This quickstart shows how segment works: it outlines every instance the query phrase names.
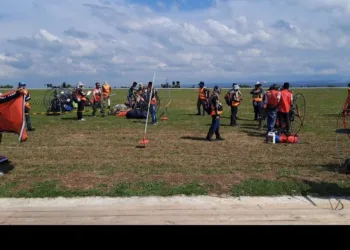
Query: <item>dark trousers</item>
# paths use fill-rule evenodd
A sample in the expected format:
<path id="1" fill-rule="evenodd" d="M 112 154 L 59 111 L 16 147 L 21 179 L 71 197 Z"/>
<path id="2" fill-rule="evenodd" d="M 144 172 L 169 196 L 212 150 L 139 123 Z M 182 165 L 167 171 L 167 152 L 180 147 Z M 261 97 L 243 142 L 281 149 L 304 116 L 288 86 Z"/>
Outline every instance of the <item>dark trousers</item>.
<path id="1" fill-rule="evenodd" d="M 30 108 L 29 110 L 26 106 L 25 108 L 25 111 L 26 115 L 25 113 L 25 118 L 27 130 L 31 130 L 32 128 L 31 122 L 30 115 L 29 116 Z"/>
<path id="2" fill-rule="evenodd" d="M 220 118 L 218 119 L 216 119 L 217 116 L 216 115 L 212 115 L 212 123 L 207 135 L 207 138 L 205 139 L 211 139 L 215 132 L 216 138 L 221 138 L 220 133 Z"/>
<path id="3" fill-rule="evenodd" d="M 201 113 L 201 105 L 203 108 L 203 113 L 201 114 L 205 115 L 205 110 L 206 100 L 201 100 L 203 99 L 198 98 L 197 105 L 197 107 L 198 113 L 196 114 L 200 115 Z"/>
<path id="4" fill-rule="evenodd" d="M 92 114 L 93 116 L 97 114 L 96 113 L 97 109 L 100 109 L 100 111 L 103 117 L 104 115 L 104 104 L 101 102 L 99 102 L 95 101 L 93 105 L 93 112 Z"/>
<path id="5" fill-rule="evenodd" d="M 261 118 L 262 108 L 262 102 L 257 102 L 253 101 L 254 112 L 255 114 L 254 120 L 259 120 Z"/>
<path id="6" fill-rule="evenodd" d="M 279 112 L 279 118 L 280 128 L 282 132 L 290 133 L 291 126 L 290 121 L 290 115 L 289 113 L 285 113 Z M 282 125 L 285 125 L 285 128 L 283 128 L 284 126 Z"/>
<path id="7" fill-rule="evenodd" d="M 231 120 L 230 124 L 231 126 L 236 125 L 237 125 L 237 120 L 238 106 L 231 106 Z"/>
<path id="8" fill-rule="evenodd" d="M 86 104 L 82 101 L 80 101 L 79 103 L 78 101 L 78 105 L 77 114 L 78 120 L 81 120 L 83 117 L 83 113 L 85 105 Z"/>

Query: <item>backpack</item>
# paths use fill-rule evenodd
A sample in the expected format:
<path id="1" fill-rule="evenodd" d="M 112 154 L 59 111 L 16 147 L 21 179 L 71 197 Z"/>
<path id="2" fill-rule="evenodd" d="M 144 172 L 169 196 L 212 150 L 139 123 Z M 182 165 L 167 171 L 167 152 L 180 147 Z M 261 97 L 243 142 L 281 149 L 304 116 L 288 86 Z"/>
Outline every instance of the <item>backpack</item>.
<path id="1" fill-rule="evenodd" d="M 232 104 L 232 93 L 231 95 L 230 90 L 224 97 L 225 101 L 228 106 L 231 106 Z"/>
<path id="2" fill-rule="evenodd" d="M 75 89 L 72 93 L 72 100 L 74 103 L 78 103 L 76 92 L 77 92 L 77 89 Z"/>

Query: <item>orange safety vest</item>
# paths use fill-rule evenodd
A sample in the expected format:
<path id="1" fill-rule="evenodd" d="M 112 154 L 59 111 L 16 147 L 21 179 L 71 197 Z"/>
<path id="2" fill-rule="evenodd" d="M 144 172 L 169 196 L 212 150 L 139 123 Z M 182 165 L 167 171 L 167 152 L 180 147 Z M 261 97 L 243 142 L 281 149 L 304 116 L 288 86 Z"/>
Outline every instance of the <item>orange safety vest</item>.
<path id="1" fill-rule="evenodd" d="M 75 94 L 76 92 L 76 98 L 80 98 L 82 101 L 86 101 L 87 100 L 85 96 L 80 95 L 80 92 L 79 94 L 80 91 L 77 91 L 80 89 L 76 89 Z"/>
<path id="2" fill-rule="evenodd" d="M 102 100 L 101 94 L 101 90 L 99 88 L 95 88 L 93 92 L 94 100 L 94 101 L 99 102 L 103 101 Z"/>
<path id="3" fill-rule="evenodd" d="M 289 113 L 291 109 L 293 94 L 288 90 L 286 89 L 281 91 L 281 98 L 279 106 L 279 111 L 283 113 Z"/>
<path id="4" fill-rule="evenodd" d="M 253 94 L 253 96 L 252 100 L 258 102 L 262 102 L 263 98 L 261 93 L 257 94 Z"/>
<path id="5" fill-rule="evenodd" d="M 231 99 L 232 97 L 232 101 L 231 105 L 234 107 L 239 106 L 241 102 L 237 100 L 234 100 L 238 98 L 235 98 L 235 94 L 239 95 L 237 94 L 239 93 L 232 93 Z"/>
<path id="6" fill-rule="evenodd" d="M 274 108 L 278 106 L 279 101 L 278 99 L 279 91 L 273 90 L 268 90 L 266 93 L 267 103 L 267 107 L 270 108 Z"/>
<path id="7" fill-rule="evenodd" d="M 103 92 L 103 96 L 104 98 L 108 98 L 109 97 L 111 92 L 111 88 L 109 84 L 104 84 L 102 87 Z"/>
<path id="8" fill-rule="evenodd" d="M 216 115 L 215 107 L 211 102 L 211 111 L 212 109 L 211 115 L 213 115 L 211 116 Z M 219 115 L 223 113 L 222 110 L 218 110 L 218 113 Z M 219 98 L 218 96 L 218 101 L 220 104 Z"/>
<path id="9" fill-rule="evenodd" d="M 205 89 L 206 91 L 205 87 L 201 88 L 199 90 L 199 98 L 202 100 L 206 100 L 207 99 L 205 93 Z"/>
<path id="10" fill-rule="evenodd" d="M 154 96 L 151 100 L 151 104 L 154 105 L 157 103 L 156 98 L 155 91 L 153 88 L 152 91 L 153 93 L 151 93 L 150 92 L 150 97 L 151 99 L 152 95 L 154 92 Z"/>

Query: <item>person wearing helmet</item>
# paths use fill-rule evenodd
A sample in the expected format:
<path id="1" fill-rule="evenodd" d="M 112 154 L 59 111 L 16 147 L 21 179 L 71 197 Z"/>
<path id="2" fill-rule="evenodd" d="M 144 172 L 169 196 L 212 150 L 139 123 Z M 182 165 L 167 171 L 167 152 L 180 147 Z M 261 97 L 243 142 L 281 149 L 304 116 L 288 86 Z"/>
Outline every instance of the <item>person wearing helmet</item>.
<path id="1" fill-rule="evenodd" d="M 201 81 L 198 85 L 199 85 L 199 91 L 197 103 L 197 111 L 198 109 L 197 115 L 201 115 L 201 105 L 203 108 L 203 112 L 202 114 L 204 117 L 205 113 L 205 108 L 207 104 L 207 101 L 209 97 L 209 90 L 205 87 L 205 83 Z"/>
<path id="2" fill-rule="evenodd" d="M 104 83 L 102 87 L 103 95 L 103 106 L 105 106 L 105 102 L 107 99 L 107 104 L 108 104 L 107 108 L 110 109 L 111 102 L 110 99 L 111 89 L 112 91 L 110 84 L 109 86 L 108 82 L 104 81 Z"/>
<path id="3" fill-rule="evenodd" d="M 277 116 L 277 109 L 280 102 L 281 96 L 281 94 L 279 90 L 279 86 L 276 84 L 274 84 L 270 86 L 269 90 L 267 90 L 265 95 L 264 98 L 264 108 L 266 109 L 267 113 L 267 133 L 269 132 L 273 132 L 273 131 L 275 127 Z"/>
<path id="4" fill-rule="evenodd" d="M 35 131 L 35 128 L 32 127 L 30 115 L 31 106 L 29 102 L 30 99 L 31 101 L 31 96 L 29 92 L 26 88 L 26 84 L 20 82 L 19 81 L 17 90 L 22 91 L 26 97 L 25 98 L 25 117 L 27 129 L 27 131 Z"/>
<path id="5" fill-rule="evenodd" d="M 95 117 L 96 117 L 96 113 L 97 109 L 101 109 L 100 110 L 102 117 L 105 117 L 104 108 L 104 104 L 102 103 L 102 99 L 101 86 L 99 82 L 96 82 L 95 84 L 96 88 L 93 91 L 93 111 L 92 116 Z"/>
<path id="6" fill-rule="evenodd" d="M 85 92 L 83 91 L 84 85 L 83 83 L 79 82 L 78 81 L 77 87 L 74 92 L 74 100 L 78 103 L 77 116 L 78 120 L 81 121 L 85 121 L 85 119 L 83 117 L 83 113 L 85 105 L 86 100 L 87 100 L 86 96 L 87 96 Z"/>
<path id="7" fill-rule="evenodd" d="M 219 96 L 221 92 L 220 88 L 216 85 L 213 90 L 212 96 L 209 98 L 209 102 L 211 109 L 212 123 L 207 135 L 206 138 L 207 141 L 213 141 L 212 136 L 213 138 L 214 132 L 216 136 L 216 140 L 225 140 L 221 137 L 220 132 L 220 120 L 222 112 L 223 109 L 219 99 Z"/>
<path id="8" fill-rule="evenodd" d="M 242 94 L 241 94 L 239 85 L 235 83 L 233 83 L 232 88 L 225 96 L 226 103 L 231 107 L 231 115 L 230 126 L 234 126 L 232 127 L 238 126 L 237 121 L 238 106 L 239 106 L 242 100 Z"/>
<path id="9" fill-rule="evenodd" d="M 255 84 L 255 88 L 249 93 L 252 95 L 252 100 L 255 116 L 254 115 L 254 120 L 258 121 L 261 117 L 261 113 L 263 106 L 263 92 L 262 85 L 259 81 Z"/>
<path id="10" fill-rule="evenodd" d="M 137 82 L 133 82 L 132 86 L 129 89 L 127 99 L 128 101 L 129 107 L 133 109 L 135 104 L 136 96 L 136 92 Z"/>

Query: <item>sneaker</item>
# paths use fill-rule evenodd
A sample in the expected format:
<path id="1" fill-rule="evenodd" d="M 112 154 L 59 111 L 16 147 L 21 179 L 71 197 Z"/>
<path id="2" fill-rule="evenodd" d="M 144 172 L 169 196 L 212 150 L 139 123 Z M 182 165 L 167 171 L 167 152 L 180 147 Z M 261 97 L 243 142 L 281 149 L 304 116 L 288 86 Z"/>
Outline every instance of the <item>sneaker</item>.
<path id="1" fill-rule="evenodd" d="M 155 122 L 150 124 L 154 125 L 157 125 L 159 123 L 157 122 Z"/>
<path id="2" fill-rule="evenodd" d="M 225 140 L 221 137 L 219 137 L 215 139 L 217 140 L 215 141 L 223 141 Z"/>
<path id="3" fill-rule="evenodd" d="M 85 121 L 83 122 L 87 121 L 83 118 L 78 121 Z"/>
<path id="4" fill-rule="evenodd" d="M 206 141 L 210 141 L 210 142 L 214 140 L 211 138 L 206 138 Z"/>
<path id="5" fill-rule="evenodd" d="M 27 131 L 35 131 L 37 129 L 33 128 L 29 128 L 31 129 L 27 129 Z"/>

